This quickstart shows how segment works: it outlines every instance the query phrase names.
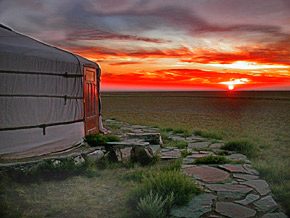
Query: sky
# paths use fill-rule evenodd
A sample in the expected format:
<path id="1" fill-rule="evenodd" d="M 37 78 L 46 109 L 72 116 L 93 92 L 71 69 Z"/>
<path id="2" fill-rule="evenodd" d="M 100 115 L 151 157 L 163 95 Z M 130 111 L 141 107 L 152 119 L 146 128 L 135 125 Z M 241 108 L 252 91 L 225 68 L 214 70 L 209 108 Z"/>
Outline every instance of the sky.
<path id="1" fill-rule="evenodd" d="M 49 0 L 45 1 L 35 0 L 0 0 L 0 22 L 16 31 L 30 36 L 44 42 L 75 53 L 98 63 L 102 70 L 101 89 L 106 91 L 125 90 L 225 90 L 229 89 L 240 90 L 290 90 L 290 0 L 139 0 Z"/>

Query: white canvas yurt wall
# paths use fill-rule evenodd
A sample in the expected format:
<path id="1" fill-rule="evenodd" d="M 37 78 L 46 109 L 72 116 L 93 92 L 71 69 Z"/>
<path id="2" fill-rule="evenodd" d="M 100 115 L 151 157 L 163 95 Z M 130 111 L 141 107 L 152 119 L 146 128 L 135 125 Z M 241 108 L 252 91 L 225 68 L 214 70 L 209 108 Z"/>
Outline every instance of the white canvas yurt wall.
<path id="1" fill-rule="evenodd" d="M 29 152 L 30 156 L 43 154 L 56 151 L 63 150 L 80 143 L 85 134 L 84 125 L 83 80 L 84 70 L 84 66 L 89 66 L 97 69 L 98 88 L 99 86 L 100 70 L 97 64 L 73 54 L 50 46 L 0 26 L 0 155 L 18 152 Z"/>

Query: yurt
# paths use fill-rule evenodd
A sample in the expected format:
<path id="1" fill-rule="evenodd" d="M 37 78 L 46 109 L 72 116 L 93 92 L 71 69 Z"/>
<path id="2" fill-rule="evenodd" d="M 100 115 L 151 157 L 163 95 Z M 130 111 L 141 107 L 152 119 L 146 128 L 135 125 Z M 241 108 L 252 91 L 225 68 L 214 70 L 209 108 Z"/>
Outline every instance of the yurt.
<path id="1" fill-rule="evenodd" d="M 31 38 L 18 33 L 5 26 L 0 24 L 0 158 L 7 155 L 21 153 L 23 157 L 36 156 L 66 150 L 81 143 L 85 135 L 98 132 L 102 130 L 100 92 L 100 79 L 101 71 L 99 66 L 95 63 L 72 53 L 60 49 L 43 43 Z"/>

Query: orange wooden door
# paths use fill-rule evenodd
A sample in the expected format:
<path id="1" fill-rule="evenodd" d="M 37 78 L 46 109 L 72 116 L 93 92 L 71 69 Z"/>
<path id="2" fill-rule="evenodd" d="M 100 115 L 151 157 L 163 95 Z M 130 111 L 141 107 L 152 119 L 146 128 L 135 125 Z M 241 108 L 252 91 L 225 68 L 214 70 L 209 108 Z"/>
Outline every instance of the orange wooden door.
<path id="1" fill-rule="evenodd" d="M 98 117 L 98 104 L 97 81 L 96 68 L 86 67 L 84 69 L 84 96 L 85 116 L 85 131 L 86 135 L 88 134 L 95 133 L 99 132 Z"/>

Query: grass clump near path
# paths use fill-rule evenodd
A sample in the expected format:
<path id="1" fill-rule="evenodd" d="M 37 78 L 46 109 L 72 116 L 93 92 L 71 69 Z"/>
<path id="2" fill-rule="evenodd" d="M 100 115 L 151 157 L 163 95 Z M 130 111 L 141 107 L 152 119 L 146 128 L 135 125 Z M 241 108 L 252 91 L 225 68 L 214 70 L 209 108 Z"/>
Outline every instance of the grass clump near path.
<path id="1" fill-rule="evenodd" d="M 144 217 L 149 218 L 166 218 L 169 213 L 174 201 L 174 196 L 173 192 L 169 195 L 164 198 L 157 193 L 155 195 L 151 190 L 150 193 L 143 198 L 141 198 L 137 206 L 137 217 L 144 218 Z"/>
<path id="2" fill-rule="evenodd" d="M 231 161 L 227 159 L 223 156 L 217 156 L 209 155 L 211 156 L 207 156 L 199 158 L 198 157 L 195 161 L 195 164 L 225 164 L 230 162 Z"/>
<path id="3" fill-rule="evenodd" d="M 85 141 L 91 146 L 93 147 L 98 146 L 103 146 L 107 145 L 107 142 L 121 141 L 122 140 L 118 137 L 114 135 L 104 135 L 97 133 L 96 134 L 92 134 L 88 135 L 85 137 Z"/>
<path id="4" fill-rule="evenodd" d="M 241 153 L 249 157 L 255 157 L 257 154 L 257 150 L 256 146 L 252 143 L 246 140 L 233 140 L 228 142 L 220 148 L 223 149 L 231 151 L 236 151 Z"/>
<path id="5" fill-rule="evenodd" d="M 151 198 L 151 201 L 158 201 L 164 205 L 163 210 L 167 213 L 165 217 L 167 217 L 171 207 L 174 205 L 185 205 L 191 200 L 192 196 L 201 193 L 201 191 L 191 178 L 190 178 L 185 175 L 181 174 L 177 171 L 156 171 L 150 173 L 142 178 L 141 183 L 136 185 L 132 190 L 129 195 L 128 202 L 129 206 L 134 210 L 138 209 L 137 205 L 142 201 L 146 199 L 147 203 L 145 204 L 155 206 L 154 202 L 148 202 L 147 200 Z M 150 193 L 154 193 L 155 196 L 150 196 Z M 153 210 L 155 208 L 148 209 L 147 207 L 147 211 Z M 170 208 L 166 207 L 165 205 L 170 205 Z"/>
<path id="6" fill-rule="evenodd" d="M 215 132 L 211 132 L 200 130 L 195 130 L 194 133 L 194 135 L 200 136 L 205 138 L 214 139 L 221 140 L 223 138 L 221 134 Z"/>

